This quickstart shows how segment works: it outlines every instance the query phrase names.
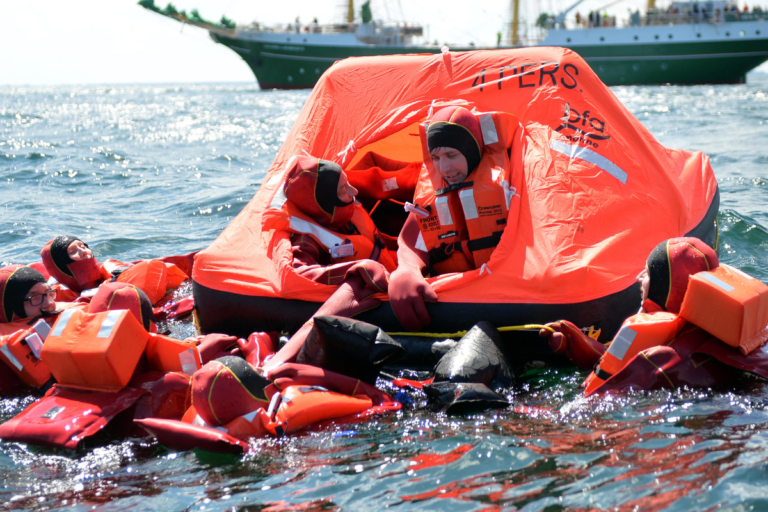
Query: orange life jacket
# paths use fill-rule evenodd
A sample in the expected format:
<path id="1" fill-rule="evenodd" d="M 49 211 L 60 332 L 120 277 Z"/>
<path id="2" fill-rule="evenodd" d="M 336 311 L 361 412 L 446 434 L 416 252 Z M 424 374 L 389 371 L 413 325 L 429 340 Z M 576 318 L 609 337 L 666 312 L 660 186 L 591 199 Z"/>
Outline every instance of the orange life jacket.
<path id="1" fill-rule="evenodd" d="M 10 335 L 0 337 L 0 359 L 26 384 L 38 388 L 48 388 L 55 382 L 49 369 L 40 357 L 39 351 L 42 347 L 41 338 L 33 328 L 29 328 Z"/>
<path id="2" fill-rule="evenodd" d="M 664 311 L 659 311 L 651 313 L 641 312 L 625 320 L 621 328 L 612 341 L 607 351 L 600 360 L 595 370 L 587 377 L 585 394 L 589 395 L 606 380 L 616 373 L 637 354 L 646 349 L 668 343 L 675 338 L 686 322 L 676 314 Z"/>
<path id="3" fill-rule="evenodd" d="M 148 371 L 157 371 L 162 373 L 175 372 L 179 372 L 191 376 L 196 371 L 202 367 L 202 360 L 197 347 L 193 342 L 175 339 L 164 335 L 150 333 L 146 349 Z"/>
<path id="4" fill-rule="evenodd" d="M 330 254 L 332 263 L 339 263 L 364 259 L 369 259 L 380 262 L 389 272 L 393 272 L 397 266 L 378 231 L 370 217 L 360 204 L 356 202 L 353 216 L 350 224 L 356 234 L 341 234 L 324 227 L 302 212 L 290 201 L 286 199 L 280 187 L 270 206 L 263 214 L 263 231 L 273 230 L 286 231 L 291 233 L 308 235 L 325 249 Z"/>
<path id="5" fill-rule="evenodd" d="M 179 286 L 188 276 L 175 265 L 158 260 L 144 260 L 134 264 L 127 264 L 128 268 L 122 271 L 114 281 L 128 283 L 134 285 L 146 293 L 153 305 L 157 304 L 165 295 L 167 291 L 171 290 Z M 119 268 L 114 260 L 109 260 L 102 265 L 102 273 L 111 275 L 111 269 Z"/>
<path id="6" fill-rule="evenodd" d="M 433 254 L 445 251 L 445 247 L 453 243 L 467 241 L 466 246 L 448 250 L 450 257 L 432 264 L 434 273 L 461 272 L 477 268 L 488 262 L 505 229 L 512 201 L 516 198 L 519 203 L 517 192 L 522 183 L 522 170 L 512 174 L 509 151 L 512 144 L 512 139 L 519 125 L 518 119 L 508 113 L 476 113 L 483 133 L 484 149 L 480 164 L 462 183 L 448 186 L 441 175 L 433 166 L 426 142 L 427 122 L 419 126 L 424 162 L 414 196 L 414 205 L 430 213 L 427 217 L 418 216 L 421 235 L 416 248 Z"/>
<path id="7" fill-rule="evenodd" d="M 298 431 L 310 425 L 324 421 L 364 412 L 372 408 L 372 399 L 365 395 L 350 396 L 331 391 L 321 386 L 291 385 L 280 391 L 272 384 L 265 389 L 265 396 L 270 397 L 270 402 L 264 406 L 237 418 L 222 426 L 214 427 L 207 425 L 192 407 L 185 414 L 182 421 L 198 425 L 211 427 L 243 440 L 252 437 L 263 437 L 267 435 L 278 437 Z"/>
<path id="8" fill-rule="evenodd" d="M 269 430 L 275 435 L 289 434 L 321 421 L 328 420 L 362 412 L 372 407 L 372 400 L 364 395 L 350 396 L 330 391 L 320 386 L 312 386 L 292 385 L 282 390 L 279 399 L 273 398 L 267 413 L 274 413 L 274 422 Z"/>
<path id="9" fill-rule="evenodd" d="M 116 310 L 97 313 L 89 313 L 79 310 L 70 309 L 63 312 L 59 317 L 47 339 L 41 352 L 42 358 L 58 382 L 63 385 L 80 389 L 116 392 L 125 387 L 132 376 L 147 345 L 150 335 L 129 310 Z"/>
<path id="10" fill-rule="evenodd" d="M 720 266 L 711 271 L 700 272 L 690 277 L 688 286 L 680 311 L 680 316 L 708 332 L 727 344 L 738 348 L 745 355 L 764 343 L 768 337 L 768 287 L 762 282 L 738 269 L 721 263 Z"/>
<path id="11" fill-rule="evenodd" d="M 46 389 L 55 382 L 48 367 L 41 358 L 42 345 L 57 317 L 53 316 L 38 318 L 27 318 L 0 324 L 0 359 L 26 384 L 38 388 Z M 87 308 L 87 304 L 57 303 L 57 309 Z"/>

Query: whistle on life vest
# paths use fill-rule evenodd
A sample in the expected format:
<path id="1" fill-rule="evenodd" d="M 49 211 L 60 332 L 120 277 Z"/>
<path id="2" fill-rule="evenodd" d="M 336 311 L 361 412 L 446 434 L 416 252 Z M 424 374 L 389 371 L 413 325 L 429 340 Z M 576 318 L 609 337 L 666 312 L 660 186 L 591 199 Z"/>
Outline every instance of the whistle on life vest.
<path id="1" fill-rule="evenodd" d="M 414 213 L 418 217 L 422 218 L 426 218 L 430 216 L 430 212 L 429 209 L 422 208 L 407 201 L 404 206 L 404 210 L 409 213 Z"/>
<path id="2" fill-rule="evenodd" d="M 355 252 L 354 245 L 350 242 L 347 241 L 346 243 L 334 246 L 330 248 L 330 253 L 331 257 L 335 259 L 349 257 L 354 256 Z"/>

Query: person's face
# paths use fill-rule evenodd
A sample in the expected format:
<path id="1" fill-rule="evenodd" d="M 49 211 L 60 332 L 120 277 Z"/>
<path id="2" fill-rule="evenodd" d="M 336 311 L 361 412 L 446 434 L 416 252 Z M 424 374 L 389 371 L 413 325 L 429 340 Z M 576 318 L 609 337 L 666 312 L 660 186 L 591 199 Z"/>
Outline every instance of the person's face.
<path id="1" fill-rule="evenodd" d="M 46 283 L 36 283 L 25 296 L 24 305 L 25 314 L 29 318 L 39 316 L 46 313 L 51 313 L 56 310 L 55 299 L 55 293 L 48 293 L 53 291 Z M 32 301 L 36 303 L 42 298 L 42 301 L 36 305 L 32 305 Z"/>
<path id="2" fill-rule="evenodd" d="M 79 240 L 77 240 L 72 242 L 69 246 L 67 250 L 68 256 L 74 261 L 78 261 L 94 257 L 92 251 L 87 247 L 86 247 L 85 243 Z"/>
<path id="3" fill-rule="evenodd" d="M 468 175 L 469 171 L 466 159 L 462 153 L 454 148 L 441 147 L 433 149 L 430 153 L 434 167 L 449 185 L 463 182 Z"/>
<path id="4" fill-rule="evenodd" d="M 342 170 L 339 180 L 337 188 L 337 195 L 340 201 L 347 203 L 353 201 L 358 193 L 358 190 L 351 185 L 348 181 L 346 173 Z"/>
<path id="5" fill-rule="evenodd" d="M 648 271 L 647 265 L 642 272 L 637 276 L 637 281 L 640 285 L 641 289 L 641 302 L 644 302 L 648 297 L 650 281 L 649 271 Z"/>

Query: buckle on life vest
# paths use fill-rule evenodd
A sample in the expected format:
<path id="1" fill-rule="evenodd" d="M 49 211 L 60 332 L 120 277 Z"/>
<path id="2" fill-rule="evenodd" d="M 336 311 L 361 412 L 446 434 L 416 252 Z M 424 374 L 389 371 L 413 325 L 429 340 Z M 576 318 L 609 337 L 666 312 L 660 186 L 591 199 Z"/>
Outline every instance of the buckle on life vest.
<path id="1" fill-rule="evenodd" d="M 595 374 L 596 376 L 604 381 L 609 379 L 609 378 L 613 375 L 601 369 L 599 365 L 595 367 Z"/>
<path id="2" fill-rule="evenodd" d="M 465 181 L 460 183 L 450 185 L 442 189 L 440 189 L 435 192 L 435 196 L 439 196 L 444 195 L 452 191 L 458 190 L 469 187 L 473 186 L 473 181 Z"/>
<path id="3" fill-rule="evenodd" d="M 303 393 L 306 393 L 314 391 L 326 392 L 329 390 L 328 389 L 318 385 L 314 385 L 312 386 L 307 386 L 299 387 L 299 391 Z"/>

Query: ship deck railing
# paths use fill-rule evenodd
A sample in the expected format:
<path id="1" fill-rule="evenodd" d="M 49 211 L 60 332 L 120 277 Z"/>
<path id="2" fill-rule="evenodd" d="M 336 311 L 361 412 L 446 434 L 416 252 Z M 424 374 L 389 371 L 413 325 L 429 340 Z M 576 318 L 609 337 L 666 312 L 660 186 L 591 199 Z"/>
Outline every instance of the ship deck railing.
<path id="1" fill-rule="evenodd" d="M 638 26 L 659 26 L 701 24 L 716 24 L 724 22 L 768 21 L 768 11 L 742 12 L 729 11 L 724 13 L 700 13 L 652 13 L 645 16 L 633 15 L 628 20 L 621 20 L 621 24 L 611 24 L 607 21 L 600 25 L 590 25 L 585 16 L 580 24 L 569 23 L 565 25 L 553 24 L 550 18 L 547 30 L 572 29 L 619 28 Z"/>

